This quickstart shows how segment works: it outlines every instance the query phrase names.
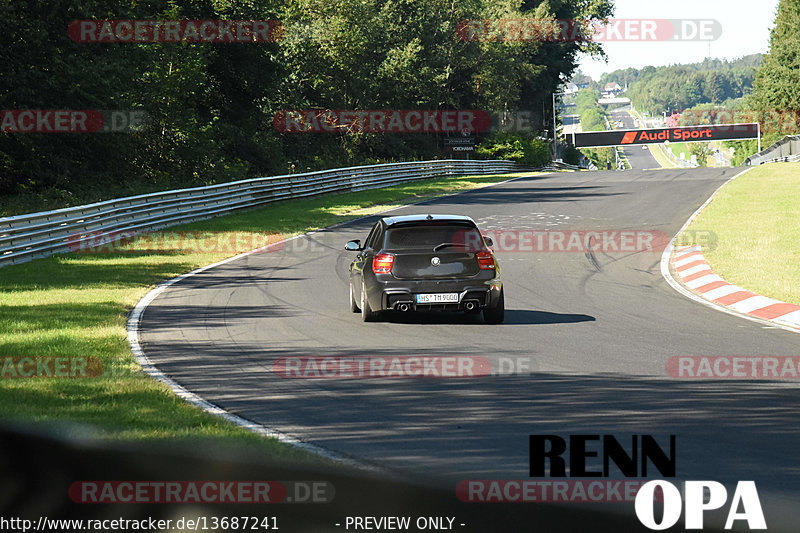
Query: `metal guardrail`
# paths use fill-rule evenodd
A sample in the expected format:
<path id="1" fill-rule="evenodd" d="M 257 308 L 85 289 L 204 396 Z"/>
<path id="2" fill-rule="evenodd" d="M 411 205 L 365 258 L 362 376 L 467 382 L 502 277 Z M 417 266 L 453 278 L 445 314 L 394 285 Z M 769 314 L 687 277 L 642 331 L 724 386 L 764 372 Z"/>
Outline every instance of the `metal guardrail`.
<path id="1" fill-rule="evenodd" d="M 744 162 L 744 166 L 755 166 L 763 164 L 778 162 L 792 162 L 800 160 L 800 136 L 787 136 L 765 150 L 748 158 Z"/>
<path id="2" fill-rule="evenodd" d="M 543 170 L 567 170 L 576 171 L 585 170 L 579 166 L 573 165 L 559 161 L 555 161 L 549 166 L 544 168 Z"/>
<path id="3" fill-rule="evenodd" d="M 211 186 L 177 190 L 134 196 L 64 209 L 0 218 L 0 267 L 74 250 L 85 242 L 95 242 L 105 237 L 113 241 L 123 232 L 152 231 L 179 224 L 210 218 L 240 209 L 258 206 L 282 200 L 314 196 L 326 193 L 356 191 L 385 187 L 411 181 L 460 175 L 509 173 L 529 170 L 511 161 L 485 161 L 440 160 L 364 166 L 252 179 Z"/>
<path id="4" fill-rule="evenodd" d="M 657 144 L 658 149 L 662 152 L 662 154 L 670 160 L 675 165 L 680 168 L 694 168 L 699 167 L 700 164 L 694 163 L 690 160 L 685 159 L 681 159 L 677 156 L 666 146 L 662 144 Z"/>

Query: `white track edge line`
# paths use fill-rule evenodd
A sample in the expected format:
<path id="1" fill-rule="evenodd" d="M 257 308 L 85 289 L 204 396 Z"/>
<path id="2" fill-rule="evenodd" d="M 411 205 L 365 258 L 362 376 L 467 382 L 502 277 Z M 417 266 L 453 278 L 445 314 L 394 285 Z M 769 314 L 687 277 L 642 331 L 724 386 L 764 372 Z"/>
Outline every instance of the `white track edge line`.
<path id="1" fill-rule="evenodd" d="M 259 250 L 252 250 L 197 269 L 162 282 L 144 296 L 132 310 L 126 325 L 130 347 L 136 361 L 151 378 L 168 386 L 174 394 L 188 403 L 199 408 L 208 413 L 222 418 L 238 426 L 260 435 L 273 438 L 281 442 L 337 463 L 362 470 L 380 471 L 380 468 L 344 456 L 320 446 L 308 443 L 270 427 L 246 419 L 233 414 L 193 393 L 166 375 L 152 363 L 141 346 L 139 334 L 139 326 L 142 315 L 151 302 L 170 286 L 196 274 L 257 252 Z M 300 237 L 299 235 L 282 241 L 281 243 Z"/>
<path id="2" fill-rule="evenodd" d="M 153 364 L 142 348 L 140 341 L 139 326 L 144 311 L 156 298 L 170 286 L 190 277 L 205 271 L 259 252 L 261 250 L 299 238 L 402 208 L 432 200 L 454 196 L 527 178 L 540 173 L 534 171 L 525 175 L 463 191 L 422 199 L 417 202 L 407 204 L 307 232 L 236 255 L 177 276 L 159 283 L 142 298 L 131 311 L 126 324 L 128 340 L 134 359 L 151 378 L 168 386 L 176 396 L 208 413 L 222 418 L 238 426 L 263 436 L 273 438 L 283 443 L 343 465 L 361 470 L 365 470 L 391 477 L 399 477 L 396 473 L 382 467 L 357 460 L 321 446 L 305 442 L 298 438 L 263 424 L 257 423 L 231 413 L 188 390 L 165 374 Z M 543 171 L 542 175 L 551 174 Z"/>
<path id="3" fill-rule="evenodd" d="M 736 175 L 724 183 L 709 197 L 707 201 L 696 210 L 672 239 L 662 254 L 661 261 L 661 270 L 662 276 L 672 288 L 684 296 L 710 308 L 735 316 L 772 327 L 781 329 L 795 333 L 800 333 L 800 329 L 772 321 L 762 319 L 746 314 L 735 311 L 714 302 L 705 299 L 689 290 L 673 277 L 670 271 L 670 260 L 672 253 L 675 248 L 674 244 L 676 240 L 694 220 L 712 201 L 721 190 L 729 183 L 735 179 L 751 171 L 757 167 L 751 167 Z"/>

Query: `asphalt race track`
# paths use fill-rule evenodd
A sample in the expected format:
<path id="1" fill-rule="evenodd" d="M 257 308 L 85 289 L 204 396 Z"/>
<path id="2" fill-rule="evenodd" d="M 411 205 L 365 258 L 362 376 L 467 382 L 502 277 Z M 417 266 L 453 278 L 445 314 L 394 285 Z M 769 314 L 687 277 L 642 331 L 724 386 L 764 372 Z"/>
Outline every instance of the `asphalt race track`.
<path id="1" fill-rule="evenodd" d="M 669 379 L 664 366 L 672 356 L 800 356 L 800 335 L 769 327 L 707 308 L 673 291 L 659 271 L 661 252 L 601 253 L 511 251 L 498 254 L 506 289 L 506 324 L 488 327 L 477 317 L 461 315 L 395 316 L 367 325 L 348 310 L 348 266 L 353 254 L 343 251 L 345 241 L 365 238 L 375 216 L 295 239 L 278 252 L 253 254 L 195 275 L 168 288 L 145 310 L 140 327 L 145 352 L 160 369 L 188 389 L 234 413 L 359 460 L 409 475 L 423 474 L 451 486 L 461 479 L 529 479 L 528 436 L 532 434 L 648 434 L 677 436 L 677 478 L 720 481 L 755 480 L 766 512 L 777 507 L 800 516 L 790 492 L 800 486 L 796 455 L 800 443 L 800 392 L 795 382 L 693 381 Z M 738 169 L 672 169 L 656 171 L 561 173 L 529 177 L 396 210 L 391 213 L 450 213 L 472 215 L 483 229 L 622 230 L 659 230 L 673 237 L 690 215 Z M 278 377 L 271 370 L 273 361 L 284 356 L 480 356 L 488 358 L 496 372 L 513 360 L 519 371 L 485 377 L 426 379 L 303 379 Z"/>
<path id="2" fill-rule="evenodd" d="M 622 150 L 631 166 L 633 170 L 642 169 L 657 169 L 661 167 L 651 152 L 649 148 L 645 150 L 639 145 L 633 146 L 623 147 Z M 621 121 L 624 125 L 624 129 L 639 129 L 631 115 L 626 111 L 611 112 L 612 120 Z"/>

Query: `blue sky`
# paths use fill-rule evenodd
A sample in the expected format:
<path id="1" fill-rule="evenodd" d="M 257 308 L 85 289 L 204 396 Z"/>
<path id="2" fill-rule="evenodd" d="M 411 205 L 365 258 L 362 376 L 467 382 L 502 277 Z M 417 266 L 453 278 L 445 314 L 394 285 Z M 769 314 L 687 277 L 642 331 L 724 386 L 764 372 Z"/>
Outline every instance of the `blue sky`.
<path id="1" fill-rule="evenodd" d="M 629 19 L 716 19 L 722 24 L 722 37 L 718 40 L 711 42 L 711 57 L 729 59 L 755 53 L 766 53 L 769 48 L 769 33 L 774 24 L 775 16 L 779 0 L 616 0 L 616 18 Z M 698 62 L 709 56 L 709 42 L 620 42 L 603 44 L 608 58 L 608 64 L 585 56 L 581 62 L 581 70 L 596 79 L 603 73 L 622 68 L 666 65 L 678 63 Z"/>

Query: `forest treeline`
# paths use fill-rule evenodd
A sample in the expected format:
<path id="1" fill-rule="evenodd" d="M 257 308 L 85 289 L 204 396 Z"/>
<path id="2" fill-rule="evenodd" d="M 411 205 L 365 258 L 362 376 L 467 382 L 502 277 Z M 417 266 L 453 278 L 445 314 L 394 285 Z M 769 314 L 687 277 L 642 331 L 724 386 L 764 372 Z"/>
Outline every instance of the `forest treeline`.
<path id="1" fill-rule="evenodd" d="M 758 68 L 761 63 L 762 55 L 757 54 L 730 61 L 723 59 L 707 59 L 703 62 L 691 64 L 680 64 L 658 67 L 648 66 L 641 69 L 629 68 L 603 74 L 599 82 L 592 86 L 600 91 L 608 83 L 617 83 L 623 88 L 628 87 L 625 96 L 630 98 L 638 110 L 657 114 L 682 110 L 706 103 L 721 105 L 743 97 L 751 92 Z"/>
<path id="2" fill-rule="evenodd" d="M 534 130 L 551 123 L 550 95 L 573 74 L 580 53 L 601 54 L 598 44 L 583 42 L 464 40 L 457 31 L 461 21 L 506 18 L 531 18 L 539 20 L 604 18 L 613 15 L 613 0 L 526 0 L 522 2 L 487 0 L 292 0 L 271 3 L 224 0 L 102 2 L 94 0 L 2 0 L 0 14 L 6 25 L 6 43 L 0 50 L 0 110 L 102 110 L 120 117 L 147 117 L 122 133 L 20 133 L 4 127 L 0 135 L 0 196 L 15 199 L 0 204 L 0 216 L 34 207 L 58 207 L 133 193 L 210 184 L 244 178 L 394 160 L 444 157 L 440 134 L 352 133 L 283 133 L 272 126 L 275 113 L 285 110 L 323 109 L 482 110 L 493 112 L 533 111 Z M 271 43 L 136 43 L 76 42 L 68 31 L 71 23 L 90 20 L 279 20 L 284 32 Z"/>

